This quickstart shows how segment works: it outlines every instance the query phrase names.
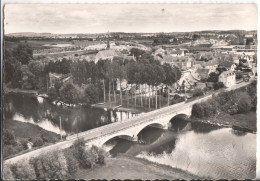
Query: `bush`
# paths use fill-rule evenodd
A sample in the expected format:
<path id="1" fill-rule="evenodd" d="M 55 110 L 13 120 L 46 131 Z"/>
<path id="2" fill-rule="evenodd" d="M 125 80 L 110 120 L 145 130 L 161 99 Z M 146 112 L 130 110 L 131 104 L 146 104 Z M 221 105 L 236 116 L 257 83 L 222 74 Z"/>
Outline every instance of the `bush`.
<path id="1" fill-rule="evenodd" d="M 20 161 L 16 163 L 11 165 L 10 168 L 13 174 L 15 179 L 28 179 L 33 180 L 31 179 L 36 179 L 36 175 L 34 170 L 30 164 L 29 165 L 28 161 L 20 160 L 22 161 Z"/>
<path id="2" fill-rule="evenodd" d="M 19 141 L 19 143 L 24 150 L 28 149 L 28 143 L 27 145 L 28 141 L 28 140 L 24 138 L 20 138 Z"/>
<path id="3" fill-rule="evenodd" d="M 99 164 L 105 164 L 105 157 L 106 153 L 105 150 L 102 149 L 97 147 L 98 146 L 92 146 L 91 150 L 94 152 L 96 152 L 98 156 L 98 159 L 95 161 Z"/>
<path id="4" fill-rule="evenodd" d="M 34 139 L 33 137 L 32 144 L 33 142 L 33 147 L 39 147 L 43 145 L 44 143 L 41 137 L 35 137 Z"/>
<path id="5" fill-rule="evenodd" d="M 14 180 L 15 179 L 10 168 L 10 165 L 4 164 L 3 165 L 3 179 L 8 180 L 6 179 L 10 180 L 8 179 L 12 180 L 10 179 Z"/>
<path id="6" fill-rule="evenodd" d="M 56 89 L 53 87 L 52 87 L 48 89 L 47 94 L 49 98 L 49 99 L 54 100 L 56 100 L 58 96 Z"/>
<path id="7" fill-rule="evenodd" d="M 202 106 L 200 105 L 202 104 L 197 103 L 193 105 L 192 110 L 192 116 L 199 118 L 203 118 L 204 116 L 204 111 Z"/>
<path id="8" fill-rule="evenodd" d="M 71 148 L 70 148 L 72 152 L 72 153 L 77 160 L 80 168 L 83 168 L 88 167 L 88 166 L 84 159 L 83 158 L 85 151 L 85 141 L 82 139 L 77 139 L 73 144 Z"/>
<path id="9" fill-rule="evenodd" d="M 16 139 L 14 133 L 12 131 L 5 129 L 3 131 L 3 144 L 6 145 L 16 145 L 17 143 L 16 144 Z"/>
<path id="10" fill-rule="evenodd" d="M 193 97 L 203 96 L 201 95 L 203 95 L 203 91 L 200 89 L 195 89 L 195 91 L 194 89 L 192 93 Z"/>
<path id="11" fill-rule="evenodd" d="M 213 86 L 214 90 L 217 90 L 224 87 L 224 86 L 223 82 L 216 82 L 218 83 L 214 83 Z"/>
<path id="12" fill-rule="evenodd" d="M 68 171 L 71 176 L 73 176 L 77 171 L 79 167 L 79 164 L 76 158 L 73 154 L 71 149 L 65 149 L 64 151 L 64 155 L 66 159 Z"/>
<path id="13" fill-rule="evenodd" d="M 3 157 L 5 158 L 9 156 L 14 155 L 18 153 L 24 149 L 20 146 L 18 145 L 12 146 L 14 145 L 4 145 L 3 148 Z"/>
<path id="14" fill-rule="evenodd" d="M 54 136 L 51 134 L 49 134 L 45 131 L 41 131 L 40 133 L 40 137 L 44 143 L 54 143 L 58 141 L 58 138 Z"/>
<path id="15" fill-rule="evenodd" d="M 30 164 L 32 164 L 35 170 L 37 180 L 38 179 L 65 179 L 69 177 L 69 174 L 65 156 L 64 156 L 63 152 L 59 151 L 55 151 L 57 152 L 49 152 L 45 154 L 43 154 L 35 158 L 33 158 L 30 160 Z"/>

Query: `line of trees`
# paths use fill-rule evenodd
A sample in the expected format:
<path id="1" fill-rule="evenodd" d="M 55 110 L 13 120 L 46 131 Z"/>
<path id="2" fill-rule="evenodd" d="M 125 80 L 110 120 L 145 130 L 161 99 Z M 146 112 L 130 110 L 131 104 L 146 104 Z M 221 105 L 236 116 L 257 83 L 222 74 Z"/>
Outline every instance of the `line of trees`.
<path id="1" fill-rule="evenodd" d="M 211 99 L 201 103 L 197 103 L 193 105 L 192 110 L 192 116 L 199 118 L 207 118 L 211 117 L 215 115 L 219 112 L 223 112 L 232 115 L 234 114 L 245 113 L 253 109 L 256 110 L 257 100 L 256 85 L 256 81 L 253 81 L 250 85 L 245 88 L 242 88 L 237 90 L 219 93 L 217 96 L 213 96 Z"/>
<path id="2" fill-rule="evenodd" d="M 157 98 L 157 86 L 163 83 L 168 86 L 170 86 L 174 83 L 180 78 L 181 74 L 180 70 L 176 67 L 172 67 L 168 64 L 161 65 L 159 61 L 155 60 L 152 55 L 147 53 L 143 53 L 143 54 L 139 56 L 135 55 L 138 57 L 137 61 L 133 60 L 125 60 L 121 57 L 114 57 L 112 61 L 108 60 L 99 60 L 96 65 L 92 62 L 83 61 L 73 62 L 71 72 L 73 77 L 73 81 L 80 86 L 83 84 L 87 84 L 91 83 L 95 84 L 102 81 L 103 86 L 104 98 L 104 102 L 106 102 L 106 92 L 110 93 L 109 94 L 108 101 L 111 102 L 111 91 L 114 95 L 114 100 L 116 100 L 116 93 L 115 88 L 117 81 L 119 81 L 120 93 L 120 101 L 122 105 L 123 98 L 122 81 L 125 80 L 133 87 L 129 91 L 124 90 L 124 92 L 128 97 L 131 93 L 131 97 L 135 94 L 135 106 L 136 104 L 136 92 L 137 86 L 139 87 L 140 101 L 141 106 L 143 105 L 141 85 L 149 85 L 149 90 L 154 89 L 156 100 Z M 150 90 L 149 92 L 149 109 L 150 107 Z M 157 107 L 157 99 L 156 101 L 156 109 Z M 112 85 L 112 91 L 110 90 Z"/>
<path id="3" fill-rule="evenodd" d="M 36 180 L 43 179 L 73 179 L 77 173 L 78 169 L 87 169 L 92 168 L 97 164 L 101 165 L 105 165 L 105 159 L 106 153 L 103 149 L 93 146 L 87 149 L 85 147 L 85 143 L 83 139 L 79 139 L 74 142 L 72 146 L 61 151 L 53 151 L 46 153 L 40 155 L 32 158 L 28 161 L 21 160 L 16 163 L 12 164 L 5 164 L 3 170 L 3 177 L 6 179 L 21 179 L 29 180 L 38 179 Z"/>

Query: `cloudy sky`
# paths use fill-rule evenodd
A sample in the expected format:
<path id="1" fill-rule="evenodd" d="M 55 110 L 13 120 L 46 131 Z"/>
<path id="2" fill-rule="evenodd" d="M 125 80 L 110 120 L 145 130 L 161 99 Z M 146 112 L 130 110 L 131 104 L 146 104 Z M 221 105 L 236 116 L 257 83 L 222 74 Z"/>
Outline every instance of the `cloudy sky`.
<path id="1" fill-rule="evenodd" d="M 253 4 L 105 4 L 18 4 L 6 4 L 4 11 L 5 15 L 5 33 L 24 32 L 36 32 L 65 33 L 100 33 L 109 31 L 112 32 L 178 32 L 204 30 L 231 30 L 235 29 L 248 30 L 257 30 L 257 6 Z"/>

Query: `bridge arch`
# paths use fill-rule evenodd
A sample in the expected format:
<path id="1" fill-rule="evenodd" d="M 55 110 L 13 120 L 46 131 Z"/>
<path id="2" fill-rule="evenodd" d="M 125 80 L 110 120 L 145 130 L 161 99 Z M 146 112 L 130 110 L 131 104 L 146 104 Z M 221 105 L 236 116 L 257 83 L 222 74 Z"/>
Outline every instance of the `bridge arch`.
<path id="1" fill-rule="evenodd" d="M 117 137 L 120 137 L 124 139 L 133 141 L 137 141 L 136 135 L 134 134 L 130 134 L 126 132 L 127 133 L 122 133 L 114 134 L 109 136 L 105 136 L 99 140 L 100 141 L 95 142 L 95 145 L 100 147 L 102 146 L 110 140 Z"/>
<path id="2" fill-rule="evenodd" d="M 188 129 L 187 128 L 190 124 L 188 120 L 188 118 L 191 116 L 184 113 L 179 113 L 181 114 L 178 114 L 174 116 L 170 119 L 171 128 L 174 130 L 179 131 L 184 129 Z"/>
<path id="3" fill-rule="evenodd" d="M 168 124 L 166 127 L 166 125 L 159 122 L 149 122 L 146 124 L 144 124 L 135 129 L 135 134 L 136 136 L 143 130 L 149 126 L 158 128 L 163 129 L 164 129 L 168 128 Z"/>

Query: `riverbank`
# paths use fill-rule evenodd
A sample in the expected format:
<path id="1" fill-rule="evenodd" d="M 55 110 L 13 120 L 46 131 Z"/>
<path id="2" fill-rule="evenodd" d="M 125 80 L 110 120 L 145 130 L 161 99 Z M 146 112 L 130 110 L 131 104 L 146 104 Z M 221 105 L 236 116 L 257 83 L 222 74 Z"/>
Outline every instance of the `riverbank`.
<path id="1" fill-rule="evenodd" d="M 106 164 L 102 166 L 98 165 L 95 168 L 87 170 L 79 170 L 76 174 L 75 179 L 82 179 L 86 180 L 97 179 L 105 179 L 107 180 L 118 179 L 122 180 L 129 179 L 133 180 L 134 179 L 150 180 L 161 179 L 166 179 L 170 180 L 177 179 L 183 179 L 187 180 L 194 179 L 203 179 L 186 171 L 175 168 L 168 166 L 157 164 L 144 159 L 134 157 L 125 155 L 120 155 L 114 158 L 106 158 Z"/>
<path id="2" fill-rule="evenodd" d="M 4 94 L 13 93 L 18 93 L 31 95 L 35 96 L 39 93 L 38 92 L 37 90 L 24 90 L 16 88 L 16 89 L 6 87 L 5 85 L 3 88 L 3 92 Z"/>
<path id="3" fill-rule="evenodd" d="M 13 131 L 16 137 L 19 138 L 34 138 L 40 135 L 40 134 L 44 134 L 50 138 L 54 139 L 54 138 L 58 140 L 59 136 L 58 134 L 48 131 L 42 128 L 37 125 L 36 125 L 29 123 L 18 121 L 10 119 L 4 119 L 3 122 L 3 128 L 6 129 Z"/>
<path id="4" fill-rule="evenodd" d="M 257 129 L 256 120 L 256 112 L 252 111 L 249 112 L 244 114 L 240 114 L 230 115 L 226 113 L 219 113 L 217 116 L 205 119 L 201 119 L 194 117 L 189 118 L 189 121 L 194 121 L 201 122 L 218 125 L 220 126 L 231 127 L 235 128 L 239 130 L 244 131 L 255 133 L 256 133 Z"/>

